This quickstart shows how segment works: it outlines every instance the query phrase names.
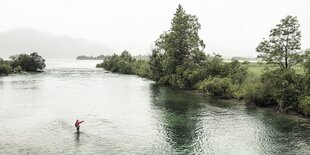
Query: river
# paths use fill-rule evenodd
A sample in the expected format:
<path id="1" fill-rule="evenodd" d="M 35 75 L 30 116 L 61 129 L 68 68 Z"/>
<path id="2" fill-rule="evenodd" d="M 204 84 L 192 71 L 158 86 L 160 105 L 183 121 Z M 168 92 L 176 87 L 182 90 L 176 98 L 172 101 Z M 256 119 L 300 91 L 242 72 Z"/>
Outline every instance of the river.
<path id="1" fill-rule="evenodd" d="M 289 117 L 272 112 L 257 108 L 250 108 L 235 101 L 216 100 L 193 92 L 179 90 L 172 88 L 158 85 L 151 81 L 131 75 L 125 75 L 106 73 L 102 70 L 94 67 L 99 61 L 87 60 L 73 60 L 49 59 L 47 63 L 47 67 L 45 73 L 14 75 L 0 77 L 0 154 L 112 154 L 206 154 L 225 155 L 230 154 L 247 155 L 270 154 L 310 154 L 310 129 L 304 127 Z M 81 134 L 76 134 L 74 123 L 76 119 L 85 120 L 81 125 Z"/>

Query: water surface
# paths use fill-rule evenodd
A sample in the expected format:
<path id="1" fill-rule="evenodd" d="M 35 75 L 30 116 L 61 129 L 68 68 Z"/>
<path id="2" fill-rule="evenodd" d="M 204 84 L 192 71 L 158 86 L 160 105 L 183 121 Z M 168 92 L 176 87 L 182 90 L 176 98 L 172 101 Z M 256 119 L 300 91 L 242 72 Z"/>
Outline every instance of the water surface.
<path id="1" fill-rule="evenodd" d="M 46 72 L 38 74 L 12 75 L 0 78 L 0 154 L 157 154 L 242 154 L 246 155 L 267 154 L 310 154 L 310 130 L 301 126 L 295 121 L 284 116 L 260 109 L 249 108 L 239 103 L 231 101 L 221 101 L 187 91 L 183 91 L 158 85 L 148 80 L 131 75 L 123 75 L 107 73 L 93 67 L 100 61 L 76 60 L 48 60 Z M 81 134 L 76 134 L 74 125 L 75 119 L 86 120 L 81 126 Z"/>

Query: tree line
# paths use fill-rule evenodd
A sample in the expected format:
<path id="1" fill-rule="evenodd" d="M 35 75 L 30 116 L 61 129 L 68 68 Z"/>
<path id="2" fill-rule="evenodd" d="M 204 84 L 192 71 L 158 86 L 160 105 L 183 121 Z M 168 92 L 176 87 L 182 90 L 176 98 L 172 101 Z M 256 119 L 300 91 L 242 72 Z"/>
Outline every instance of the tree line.
<path id="1" fill-rule="evenodd" d="M 248 71 L 248 63 L 242 63 L 235 59 L 230 62 L 224 62 L 220 54 L 204 54 L 205 45 L 198 33 L 201 27 L 196 16 L 187 14 L 180 4 L 179 5 L 171 22 L 171 28 L 162 34 L 156 41 L 149 60 L 136 60 L 126 50 L 120 55 L 115 54 L 104 59 L 103 63 L 96 65 L 109 71 L 127 74 L 135 74 L 155 81 L 159 83 L 170 85 L 182 89 L 196 89 L 207 94 L 220 98 L 231 98 L 242 99 L 249 103 L 259 106 L 278 106 L 279 111 L 296 111 L 305 115 L 310 115 L 310 50 L 301 51 L 301 33 L 299 29 L 300 25 L 298 22 L 297 17 L 287 16 L 274 28 L 270 32 L 269 37 L 261 42 L 255 50 L 259 53 L 258 57 L 264 61 L 266 66 L 263 72 L 260 76 L 254 75 Z M 293 67 L 297 65 L 302 66 L 304 72 L 297 72 Z M 270 67 L 269 63 L 277 67 Z"/>
<path id="2" fill-rule="evenodd" d="M 138 75 L 145 78 L 150 78 L 151 76 L 151 72 L 149 64 L 149 61 L 143 58 L 141 59 L 137 59 L 131 55 L 128 51 L 124 50 L 120 55 L 114 54 L 111 56 L 105 56 L 103 62 L 99 64 L 96 65 L 97 68 L 103 68 L 109 71 L 124 74 L 133 74 Z"/>
<path id="3" fill-rule="evenodd" d="M 10 56 L 10 60 L 5 60 L 1 58 L 0 59 L 0 75 L 7 75 L 12 73 L 29 72 L 37 72 L 44 71 L 42 70 L 46 67 L 45 60 L 36 52 L 34 52 L 30 54 L 24 54 L 14 55 Z"/>
<path id="4" fill-rule="evenodd" d="M 77 56 L 76 60 L 103 60 L 104 59 L 104 55 L 94 56 L 92 56 L 80 55 L 81 56 Z"/>

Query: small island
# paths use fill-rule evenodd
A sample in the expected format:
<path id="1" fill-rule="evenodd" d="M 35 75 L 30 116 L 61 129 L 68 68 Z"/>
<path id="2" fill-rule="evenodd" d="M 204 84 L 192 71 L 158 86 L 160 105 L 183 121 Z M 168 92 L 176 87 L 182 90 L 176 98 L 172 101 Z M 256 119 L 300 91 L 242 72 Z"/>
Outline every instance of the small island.
<path id="1" fill-rule="evenodd" d="M 80 55 L 81 56 L 77 56 L 76 60 L 102 60 L 106 57 L 104 55 L 94 56 L 96 57 L 92 56 Z"/>
<path id="2" fill-rule="evenodd" d="M 10 60 L 5 60 L 1 58 L 0 59 L 0 76 L 2 75 L 6 75 L 14 73 L 31 72 L 42 72 L 46 66 L 45 61 L 37 52 L 34 52 L 30 54 L 24 54 L 14 55 L 10 56 Z"/>

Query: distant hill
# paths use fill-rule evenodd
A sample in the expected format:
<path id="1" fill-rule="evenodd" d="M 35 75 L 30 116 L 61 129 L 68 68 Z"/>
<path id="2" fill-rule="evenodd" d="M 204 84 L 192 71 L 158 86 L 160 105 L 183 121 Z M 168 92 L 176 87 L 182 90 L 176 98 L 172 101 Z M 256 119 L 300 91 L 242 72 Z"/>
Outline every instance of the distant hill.
<path id="1" fill-rule="evenodd" d="M 108 51 L 108 49 L 102 45 L 88 41 L 83 39 L 79 39 L 73 38 L 66 36 L 58 36 L 52 35 L 48 33 L 42 32 L 35 29 L 27 28 L 18 28 L 2 32 L 0 32 L 0 57 L 6 58 L 14 54 L 24 53 L 37 52 L 41 55 L 46 58 L 73 58 L 81 53 L 90 54 L 88 55 L 103 53 L 104 51 Z M 109 54 L 108 52 L 103 54 Z"/>

